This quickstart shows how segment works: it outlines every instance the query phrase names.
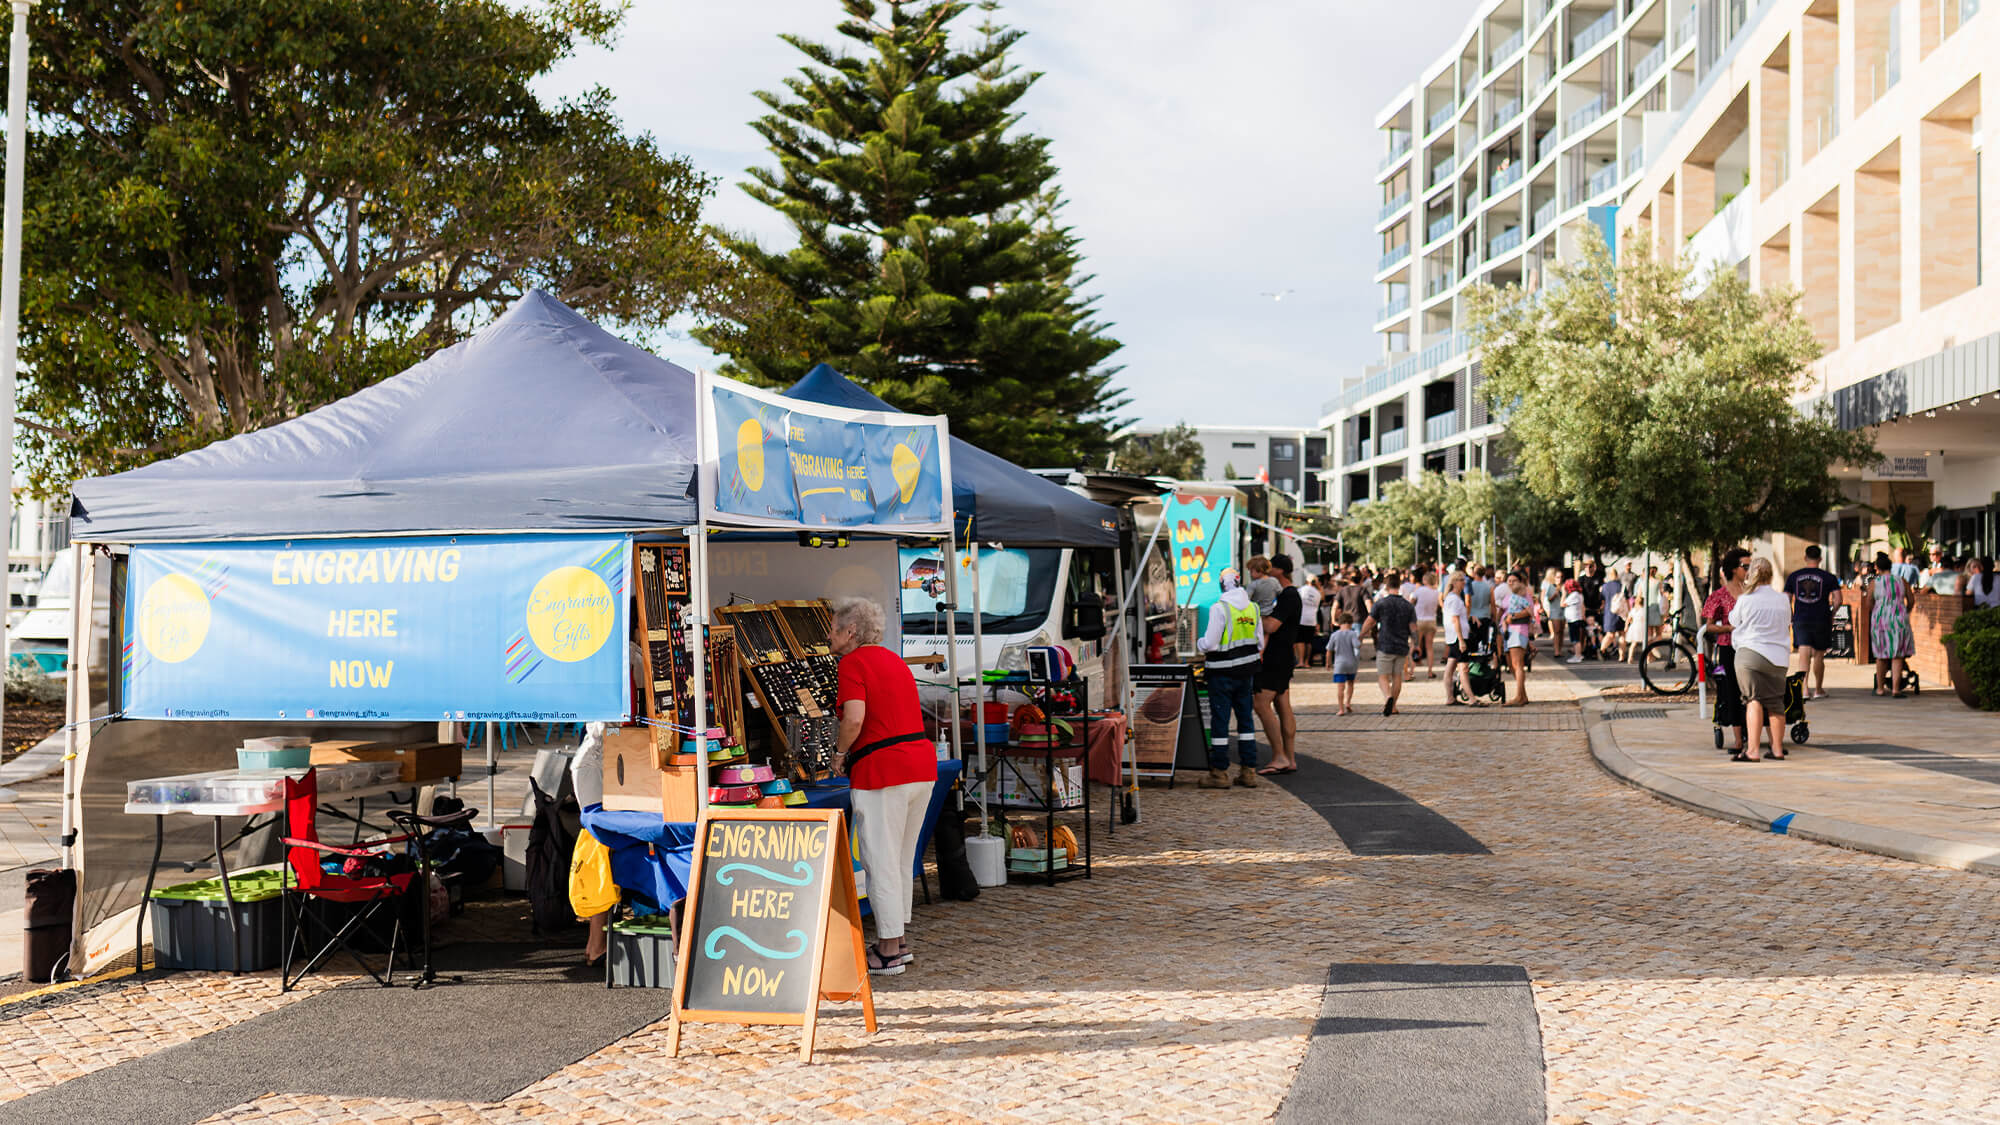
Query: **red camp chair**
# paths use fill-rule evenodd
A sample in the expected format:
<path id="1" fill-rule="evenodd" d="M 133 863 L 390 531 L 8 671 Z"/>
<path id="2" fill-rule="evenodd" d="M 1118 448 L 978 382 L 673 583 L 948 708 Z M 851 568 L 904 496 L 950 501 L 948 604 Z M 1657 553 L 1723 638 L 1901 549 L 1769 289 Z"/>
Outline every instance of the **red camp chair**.
<path id="1" fill-rule="evenodd" d="M 281 926 L 284 951 L 281 973 L 281 992 L 314 971 L 337 951 L 342 951 L 385 988 L 393 982 L 395 958 L 402 944 L 402 905 L 417 872 L 385 876 L 331 874 L 321 867 L 324 857 L 336 856 L 359 861 L 376 856 L 386 847 L 411 840 L 412 835 L 385 837 L 342 848 L 319 843 L 316 832 L 317 770 L 308 770 L 301 779 L 284 779 L 288 836 Z M 393 915 L 386 977 L 375 971 L 349 944 L 357 930 L 377 917 L 386 906 Z M 306 942 L 308 928 L 317 928 L 329 938 L 295 975 L 290 970 L 297 948 Z M 308 910 L 314 900 L 353 907 L 351 915 L 337 929 Z"/>

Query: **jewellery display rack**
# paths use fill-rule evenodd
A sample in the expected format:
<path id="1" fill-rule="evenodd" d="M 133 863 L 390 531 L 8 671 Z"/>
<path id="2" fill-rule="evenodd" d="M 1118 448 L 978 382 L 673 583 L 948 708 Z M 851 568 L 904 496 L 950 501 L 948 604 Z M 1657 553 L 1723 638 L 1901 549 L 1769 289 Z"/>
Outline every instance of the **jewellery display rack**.
<path id="1" fill-rule="evenodd" d="M 693 727 L 693 677 L 692 654 L 686 631 L 690 607 L 687 549 L 680 545 L 642 544 L 634 546 L 638 578 L 640 623 L 644 638 L 643 701 L 648 719 L 682 728 Z M 743 719 L 740 693 L 734 690 L 738 678 L 739 656 L 737 638 L 729 626 L 709 626 L 705 635 L 710 692 L 706 727 L 723 729 L 727 743 L 743 746 Z M 656 727 L 654 740 L 657 763 L 663 766 L 679 751 L 683 733 Z"/>
<path id="2" fill-rule="evenodd" d="M 822 780 L 831 775 L 834 742 L 827 732 L 837 728 L 834 710 L 838 683 L 837 662 L 826 640 L 830 632 L 830 612 L 824 602 L 780 602 L 728 606 L 717 610 L 736 632 L 744 667 L 761 710 L 765 711 L 784 758 L 774 753 L 772 766 L 807 781 Z"/>
<path id="3" fill-rule="evenodd" d="M 1074 877 L 1090 878 L 1092 858 L 1090 788 L 1087 766 L 1090 718 L 1087 682 L 1077 674 L 1062 682 L 1029 682 L 1025 673 L 1014 673 L 996 682 L 1023 694 L 1051 720 L 1061 718 L 1073 724 L 1073 736 L 1061 745 L 1050 742 L 1020 742 L 1013 739 L 997 750 L 989 743 L 988 752 L 996 754 L 978 785 L 994 787 L 996 776 L 1011 763 L 1029 762 L 1041 767 L 1040 801 L 989 800 L 990 807 L 1036 813 L 1042 824 L 1042 869 L 1022 871 L 1009 864 L 1009 878 L 1051 884 Z M 1077 815 L 1081 822 L 1081 855 L 1068 855 L 1065 866 L 1057 867 L 1055 835 L 1059 815 Z M 1078 782 L 1073 796 L 1067 796 L 1058 779 L 1073 766 Z"/>

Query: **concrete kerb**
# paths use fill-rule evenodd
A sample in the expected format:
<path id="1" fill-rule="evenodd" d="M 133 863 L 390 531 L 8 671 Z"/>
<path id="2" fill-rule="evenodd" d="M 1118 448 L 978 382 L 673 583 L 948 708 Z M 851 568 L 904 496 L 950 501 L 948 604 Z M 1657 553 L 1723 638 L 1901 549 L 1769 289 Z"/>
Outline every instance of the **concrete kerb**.
<path id="1" fill-rule="evenodd" d="M 1595 687 L 1559 668 L 1575 689 L 1594 760 L 1604 771 L 1621 782 L 1691 811 L 1769 832 L 1922 864 L 2000 876 L 2000 850 L 1938 838 L 1904 830 L 1864 824 L 1721 793 L 1640 763 L 1620 748 Z"/>
<path id="2" fill-rule="evenodd" d="M 0 767 L 0 804 L 10 803 L 19 797 L 8 787 L 46 778 L 61 771 L 65 749 L 63 732 L 57 731 L 12 761 Z"/>

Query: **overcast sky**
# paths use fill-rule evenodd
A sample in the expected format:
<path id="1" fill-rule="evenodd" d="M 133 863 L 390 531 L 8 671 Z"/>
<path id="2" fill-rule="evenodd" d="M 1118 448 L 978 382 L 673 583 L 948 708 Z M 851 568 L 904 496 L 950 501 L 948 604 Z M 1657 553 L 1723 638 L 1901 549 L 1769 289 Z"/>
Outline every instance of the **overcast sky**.
<path id="1" fill-rule="evenodd" d="M 1048 137 L 1104 320 L 1124 346 L 1116 355 L 1128 418 L 1148 422 L 1310 426 L 1325 399 L 1380 351 L 1370 325 L 1380 301 L 1370 275 L 1379 252 L 1373 228 L 1379 201 L 1373 178 L 1383 148 L 1372 124 L 1376 111 L 1456 36 L 1476 0 L 1317 0 L 1012 0 L 999 18 L 1028 34 L 1015 50 L 1019 64 L 1045 74 L 1025 99 L 1023 128 Z M 837 0 L 637 0 L 612 50 L 587 49 L 553 76 L 556 93 L 602 83 L 614 94 L 623 120 L 723 180 L 710 211 L 714 222 L 789 246 L 788 228 L 737 188 L 747 167 L 771 162 L 748 122 L 764 111 L 752 92 L 776 88 L 804 59 L 776 36 L 787 31 L 830 42 L 843 11 Z M 686 338 L 660 342 L 661 350 L 683 365 L 714 366 L 713 356 Z"/>

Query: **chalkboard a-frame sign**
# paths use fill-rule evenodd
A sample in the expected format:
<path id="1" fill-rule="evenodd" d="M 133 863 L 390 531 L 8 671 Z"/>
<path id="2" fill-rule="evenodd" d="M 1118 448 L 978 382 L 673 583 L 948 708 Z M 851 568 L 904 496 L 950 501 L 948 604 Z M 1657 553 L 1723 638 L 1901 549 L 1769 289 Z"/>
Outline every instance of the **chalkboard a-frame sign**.
<path id="1" fill-rule="evenodd" d="M 801 1058 L 811 1061 L 819 1002 L 861 1000 L 867 1032 L 875 1032 L 876 1023 L 844 812 L 834 809 L 708 809 L 699 819 L 672 1004 L 669 1055 L 676 1058 L 683 1025 L 696 1022 L 802 1025 Z"/>

